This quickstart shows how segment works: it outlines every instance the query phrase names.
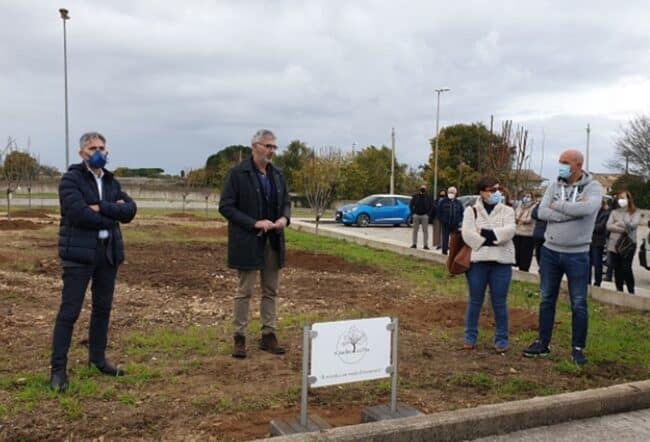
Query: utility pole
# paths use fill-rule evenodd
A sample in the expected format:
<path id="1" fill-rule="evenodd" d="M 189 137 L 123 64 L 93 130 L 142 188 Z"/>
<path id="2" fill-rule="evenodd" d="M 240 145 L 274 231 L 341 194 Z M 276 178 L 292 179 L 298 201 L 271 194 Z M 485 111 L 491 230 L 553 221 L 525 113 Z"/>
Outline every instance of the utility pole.
<path id="1" fill-rule="evenodd" d="M 395 130 L 396 129 L 392 128 L 391 133 L 391 144 L 392 148 L 391 153 L 391 165 L 390 186 L 390 194 L 394 194 L 394 183 L 395 155 Z"/>
<path id="2" fill-rule="evenodd" d="M 66 22 L 70 18 L 68 14 L 69 10 L 62 8 L 59 10 L 63 25 L 64 60 L 64 84 L 65 106 L 65 141 L 66 145 L 65 160 L 65 171 L 67 171 L 69 164 L 69 131 L 68 108 L 68 97 L 67 54 L 67 45 Z"/>
<path id="3" fill-rule="evenodd" d="M 438 161 L 439 139 L 439 121 L 440 99 L 440 94 L 451 90 L 448 88 L 435 89 L 436 94 L 437 92 L 437 100 L 436 123 L 435 148 L 434 155 L 434 195 L 438 195 Z"/>

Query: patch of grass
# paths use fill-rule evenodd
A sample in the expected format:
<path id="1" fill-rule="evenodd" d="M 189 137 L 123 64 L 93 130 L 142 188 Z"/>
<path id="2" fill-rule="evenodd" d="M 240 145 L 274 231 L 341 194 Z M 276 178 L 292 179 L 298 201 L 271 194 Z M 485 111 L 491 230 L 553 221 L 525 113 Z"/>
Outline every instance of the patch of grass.
<path id="1" fill-rule="evenodd" d="M 126 366 L 126 376 L 115 378 L 119 383 L 131 385 L 140 385 L 161 377 L 162 375 L 160 371 L 156 369 L 153 369 L 143 364 L 131 363 Z"/>
<path id="2" fill-rule="evenodd" d="M 13 396 L 14 403 L 19 404 L 25 411 L 30 412 L 34 410 L 42 401 L 55 398 L 57 397 L 57 393 L 49 389 L 48 380 L 46 376 L 42 375 L 29 374 L 24 376 L 18 376 L 13 380 L 11 388 L 17 390 Z"/>
<path id="3" fill-rule="evenodd" d="M 1 404 L 0 405 L 0 420 L 1 420 L 7 417 L 9 413 L 9 409 L 7 405 Z"/>
<path id="4" fill-rule="evenodd" d="M 450 383 L 458 386 L 465 387 L 470 387 L 475 388 L 479 390 L 485 391 L 492 390 L 495 386 L 495 382 L 493 378 L 489 375 L 484 373 L 461 373 L 452 376 L 449 380 Z"/>
<path id="5" fill-rule="evenodd" d="M 581 373 L 583 369 L 575 364 L 570 360 L 565 359 L 554 364 L 554 369 L 559 373 L 569 375 L 576 375 Z"/>
<path id="6" fill-rule="evenodd" d="M 306 313 L 298 313 L 294 314 L 288 313 L 282 317 L 279 321 L 279 328 L 284 329 L 298 328 L 302 329 L 306 325 L 308 325 L 320 321 L 322 318 L 322 314 L 317 312 L 310 312 Z"/>
<path id="7" fill-rule="evenodd" d="M 536 383 L 526 379 L 514 378 L 510 378 L 498 386 L 497 390 L 500 394 L 508 396 L 518 396 L 524 394 L 533 393 L 538 391 L 539 387 Z"/>
<path id="8" fill-rule="evenodd" d="M 125 405 L 131 406 L 135 406 L 136 402 L 136 398 L 132 395 L 127 393 L 123 394 L 121 394 L 117 396 L 117 400 L 121 403 Z"/>
<path id="9" fill-rule="evenodd" d="M 175 357 L 181 357 L 191 354 L 196 354 L 204 356 L 212 356 L 218 354 L 217 347 L 217 343 L 218 339 L 215 327 L 199 327 L 193 326 L 185 329 L 177 329 L 161 328 L 150 331 L 146 333 L 133 333 L 128 335 L 124 340 L 125 346 L 129 355 L 140 360 L 149 360 L 153 355 L 160 354 L 164 354 Z"/>
<path id="10" fill-rule="evenodd" d="M 90 378 L 84 379 L 79 379 L 70 383 L 68 393 L 77 397 L 84 398 L 93 398 L 101 396 L 101 392 L 99 386 L 95 380 Z"/>
<path id="11" fill-rule="evenodd" d="M 66 396 L 62 396 L 58 398 L 59 404 L 69 420 L 77 420 L 83 416 L 83 410 L 80 402 L 76 397 Z"/>

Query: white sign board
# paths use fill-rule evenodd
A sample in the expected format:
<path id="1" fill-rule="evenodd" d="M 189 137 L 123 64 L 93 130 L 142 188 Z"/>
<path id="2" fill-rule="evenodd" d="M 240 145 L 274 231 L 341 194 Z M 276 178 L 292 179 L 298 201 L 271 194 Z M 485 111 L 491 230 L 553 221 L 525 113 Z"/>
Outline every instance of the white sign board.
<path id="1" fill-rule="evenodd" d="M 391 364 L 391 331 L 387 326 L 392 322 L 389 317 L 376 318 L 319 323 L 312 324 L 312 331 L 316 331 L 316 336 L 311 338 L 311 366 L 310 377 L 315 378 L 315 382 L 310 383 L 313 388 L 390 377 L 387 369 Z"/>

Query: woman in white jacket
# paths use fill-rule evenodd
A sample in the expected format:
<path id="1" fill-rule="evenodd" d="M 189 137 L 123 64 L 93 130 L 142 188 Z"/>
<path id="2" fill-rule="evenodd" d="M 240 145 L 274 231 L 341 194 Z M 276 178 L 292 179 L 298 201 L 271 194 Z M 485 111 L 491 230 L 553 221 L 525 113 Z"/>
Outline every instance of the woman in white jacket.
<path id="1" fill-rule="evenodd" d="M 607 245 L 607 251 L 611 253 L 611 261 L 614 271 L 614 278 L 617 291 L 623 291 L 624 284 L 627 285 L 627 289 L 630 294 L 634 294 L 634 289 L 635 283 L 632 266 L 636 248 L 629 254 L 625 256 L 621 255 L 616 249 L 616 244 L 622 234 L 626 234 L 630 236 L 631 240 L 635 243 L 637 242 L 637 227 L 640 221 L 640 211 L 636 208 L 633 198 L 629 191 L 621 191 L 616 196 L 617 208 L 611 212 L 606 225 L 607 230 L 610 234 Z"/>
<path id="2" fill-rule="evenodd" d="M 464 348 L 469 350 L 475 348 L 478 337 L 478 322 L 485 296 L 486 287 L 490 287 L 490 296 L 495 318 L 495 326 L 494 348 L 499 354 L 508 350 L 508 319 L 507 296 L 512 276 L 512 265 L 515 261 L 515 251 L 512 239 L 515 234 L 515 218 L 513 209 L 503 203 L 503 196 L 499 189 L 499 181 L 493 177 L 483 177 L 476 186 L 481 198 L 471 207 L 466 208 L 462 228 L 462 238 L 471 249 L 471 265 L 466 274 L 469 291 L 465 322 Z"/>

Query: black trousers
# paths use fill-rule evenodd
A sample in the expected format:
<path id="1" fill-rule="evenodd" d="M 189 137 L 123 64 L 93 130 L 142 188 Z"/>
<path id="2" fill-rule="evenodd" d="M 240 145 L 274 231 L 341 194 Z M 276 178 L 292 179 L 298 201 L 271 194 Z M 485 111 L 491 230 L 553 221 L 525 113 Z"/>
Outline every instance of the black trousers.
<path id="1" fill-rule="evenodd" d="M 538 266 L 538 268 L 540 267 L 541 253 L 541 248 L 546 240 L 543 238 L 534 238 L 534 241 L 535 255 Z"/>
<path id="2" fill-rule="evenodd" d="M 118 267 L 110 264 L 106 255 L 106 245 L 102 242 L 98 242 L 95 264 L 91 265 L 72 265 L 64 264 L 63 273 L 63 285 L 61 305 L 56 320 L 53 335 L 51 365 L 52 371 L 64 370 L 67 366 L 67 357 L 73 332 L 74 325 L 80 314 L 86 290 L 91 279 L 92 309 L 89 331 L 89 361 L 102 363 L 105 359 L 105 352 L 107 344 L 107 336 L 116 276 Z"/>
<path id="3" fill-rule="evenodd" d="M 450 225 L 442 224 L 442 252 L 444 255 L 448 254 L 449 237 L 451 232 L 453 231 Z"/>
<path id="4" fill-rule="evenodd" d="M 632 265 L 635 253 L 628 257 L 624 257 L 617 253 L 610 252 L 615 284 L 617 291 L 623 291 L 624 283 L 627 287 L 627 289 L 630 294 L 634 294 L 635 282 L 632 269 Z"/>
<path id="5" fill-rule="evenodd" d="M 517 235 L 515 235 L 513 239 L 515 250 L 516 265 L 520 270 L 524 271 L 528 271 L 530 267 L 532 260 L 533 253 L 535 248 L 535 241 L 532 237 Z"/>

